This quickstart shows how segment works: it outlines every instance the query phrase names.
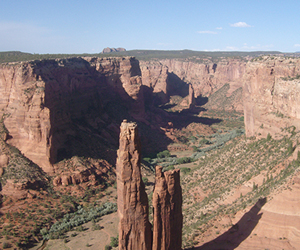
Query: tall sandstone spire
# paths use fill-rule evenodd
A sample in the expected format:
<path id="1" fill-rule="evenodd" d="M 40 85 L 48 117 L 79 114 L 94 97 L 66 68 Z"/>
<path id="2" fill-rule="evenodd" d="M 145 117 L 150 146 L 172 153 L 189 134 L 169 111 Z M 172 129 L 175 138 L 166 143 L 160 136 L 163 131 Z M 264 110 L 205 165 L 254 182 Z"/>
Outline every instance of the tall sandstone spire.
<path id="1" fill-rule="evenodd" d="M 140 163 L 141 161 L 140 156 L 141 146 L 136 123 L 128 122 L 124 120 L 121 125 L 119 146 L 116 169 L 117 178 L 118 212 L 120 220 L 119 225 L 119 250 L 180 250 L 182 241 L 182 226 L 183 222 L 182 211 L 182 193 L 180 183 L 180 174 L 179 169 L 162 172 L 162 167 L 156 166 L 156 172 L 155 185 L 153 195 L 153 236 L 152 234 L 151 225 L 148 218 L 148 200 L 141 174 Z"/>
<path id="2" fill-rule="evenodd" d="M 153 194 L 153 250 L 181 250 L 182 238 L 182 226 L 183 222 L 182 209 L 182 192 L 180 184 L 180 174 L 179 169 L 162 172 L 162 166 L 156 166 L 155 186 Z"/>
<path id="3" fill-rule="evenodd" d="M 151 225 L 148 218 L 148 200 L 141 174 L 140 165 L 141 160 L 140 157 L 141 146 L 136 123 L 128 123 L 125 119 L 121 125 L 120 132 L 119 147 L 116 168 L 117 180 L 118 208 L 118 212 L 120 220 L 119 227 L 119 250 L 152 250 L 152 236 Z"/>

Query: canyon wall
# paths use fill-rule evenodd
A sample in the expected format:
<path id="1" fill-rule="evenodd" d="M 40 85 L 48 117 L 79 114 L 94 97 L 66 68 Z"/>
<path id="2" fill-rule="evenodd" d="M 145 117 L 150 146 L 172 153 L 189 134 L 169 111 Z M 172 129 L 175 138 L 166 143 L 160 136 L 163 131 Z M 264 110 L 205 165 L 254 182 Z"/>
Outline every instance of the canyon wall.
<path id="1" fill-rule="evenodd" d="M 159 96 L 159 100 L 166 103 L 171 95 L 179 95 L 183 97 L 187 96 L 189 93 L 189 84 L 191 84 L 194 91 L 195 98 L 200 97 L 209 97 L 224 86 L 228 82 L 230 87 L 224 91 L 223 95 L 225 98 L 230 96 L 237 91 L 239 96 L 233 100 L 232 105 L 225 105 L 225 109 L 243 111 L 243 105 L 241 96 L 242 82 L 242 78 L 245 72 L 246 63 L 239 59 L 228 59 L 224 58 L 215 63 L 209 61 L 200 63 L 194 60 L 167 59 L 158 61 L 141 61 L 141 68 L 143 83 L 144 84 L 154 89 L 154 93 Z M 220 107 L 212 103 L 209 105 L 213 108 L 220 109 Z M 221 109 L 224 109 L 224 105 L 222 105 Z M 201 106 L 204 102 L 200 102 Z"/>
<path id="2" fill-rule="evenodd" d="M 141 75 L 139 63 L 136 59 L 129 57 L 127 58 L 77 58 L 48 60 L 0 64 L 0 114 L 4 119 L 4 123 L 9 133 L 7 143 L 17 147 L 23 154 L 41 167 L 47 172 L 53 172 L 52 164 L 71 155 L 78 145 L 82 144 L 78 135 L 79 131 L 86 136 L 93 134 L 97 131 L 99 138 L 108 143 L 112 136 L 108 133 L 115 134 L 118 130 L 111 121 L 108 105 L 113 108 L 116 103 L 120 103 L 133 117 L 142 119 L 144 115 L 144 104 Z"/>
<path id="3" fill-rule="evenodd" d="M 268 133 L 275 136 L 280 136 L 285 133 L 282 129 L 292 126 L 294 126 L 299 129 L 300 127 L 300 111 L 299 107 L 300 101 L 300 81 L 297 76 L 300 75 L 300 59 L 294 58 L 272 57 L 266 56 L 258 60 L 246 63 L 246 72 L 243 78 L 243 87 L 244 113 L 246 133 L 247 136 L 261 136 L 265 137 Z"/>

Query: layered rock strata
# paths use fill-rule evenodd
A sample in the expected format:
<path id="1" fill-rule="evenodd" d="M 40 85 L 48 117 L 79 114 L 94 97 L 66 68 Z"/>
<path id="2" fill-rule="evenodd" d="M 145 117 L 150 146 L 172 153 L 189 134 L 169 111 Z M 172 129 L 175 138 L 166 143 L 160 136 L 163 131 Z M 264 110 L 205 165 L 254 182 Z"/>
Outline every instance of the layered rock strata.
<path id="1" fill-rule="evenodd" d="M 243 84 L 245 127 L 247 136 L 261 136 L 265 137 L 269 133 L 275 136 L 283 135 L 282 129 L 292 126 L 300 129 L 300 81 L 299 77 L 300 73 L 300 59 L 296 58 L 271 57 L 265 56 L 259 60 L 247 63 L 246 72 L 243 78 Z"/>
<path id="2" fill-rule="evenodd" d="M 210 105 L 215 109 L 221 109 L 243 111 L 243 105 L 242 98 L 235 97 L 235 95 L 239 95 L 241 97 L 242 83 L 242 79 L 245 73 L 246 64 L 244 61 L 237 59 L 227 59 L 223 58 L 218 62 L 214 63 L 209 61 L 203 62 L 199 62 L 192 60 L 168 59 L 157 61 L 140 61 L 143 85 L 150 87 L 152 90 L 157 103 L 159 101 L 163 103 L 168 101 L 168 98 L 172 95 L 179 95 L 183 97 L 189 95 L 189 84 L 193 87 L 195 98 L 202 97 L 208 97 L 220 89 L 226 84 L 229 84 L 229 88 L 222 94 L 224 98 L 232 99 L 231 104 L 220 107 L 217 105 Z"/>
<path id="3" fill-rule="evenodd" d="M 128 249 L 132 250 L 136 249 L 155 250 L 180 250 L 182 241 L 182 227 L 183 223 L 182 210 L 182 193 L 180 183 L 180 174 L 179 170 L 172 170 L 162 173 L 162 167 L 156 167 L 156 171 L 155 186 L 153 194 L 153 236 L 152 234 L 151 225 L 148 218 L 148 200 L 141 174 L 140 165 L 140 153 L 141 147 L 136 123 L 124 121 L 121 125 L 120 138 L 120 146 L 118 152 L 116 171 L 117 177 L 118 211 L 120 220 L 119 225 L 119 249 Z"/>
<path id="4" fill-rule="evenodd" d="M 162 172 L 162 167 L 157 165 L 156 169 L 155 184 L 152 203 L 153 201 L 153 250 L 181 250 L 183 217 L 182 216 L 182 193 L 180 183 L 180 174 L 179 169 Z"/>
<path id="5" fill-rule="evenodd" d="M 121 105 L 133 116 L 137 119 L 142 118 L 145 113 L 140 67 L 138 61 L 132 57 L 120 58 L 74 58 L 36 61 L 0 64 L 0 114 L 4 119 L 4 123 L 8 131 L 7 142 L 16 147 L 27 157 L 40 166 L 48 173 L 53 172 L 52 164 L 67 157 L 71 157 L 81 143 L 81 139 L 77 132 L 81 131 L 85 134 L 93 134 L 98 133 L 100 139 L 106 143 L 112 140 L 108 132 L 111 121 L 106 110 L 106 106 Z"/>
<path id="6" fill-rule="evenodd" d="M 130 249 L 150 250 L 152 247 L 152 236 L 151 225 L 148 218 L 148 200 L 141 174 L 140 165 L 141 160 L 140 155 L 141 146 L 136 123 L 129 123 L 125 120 L 121 123 L 120 134 L 120 143 L 117 160 L 116 169 L 117 178 L 118 212 L 120 220 L 119 227 L 119 250 Z"/>

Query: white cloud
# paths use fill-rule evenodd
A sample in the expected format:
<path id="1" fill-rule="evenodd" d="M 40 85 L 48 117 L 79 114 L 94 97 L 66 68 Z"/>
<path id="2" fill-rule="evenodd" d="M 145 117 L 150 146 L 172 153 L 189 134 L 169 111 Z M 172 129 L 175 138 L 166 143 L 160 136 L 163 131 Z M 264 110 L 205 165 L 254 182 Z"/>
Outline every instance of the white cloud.
<path id="1" fill-rule="evenodd" d="M 203 34 L 217 34 L 217 32 L 213 31 L 199 31 L 196 33 Z"/>
<path id="2" fill-rule="evenodd" d="M 300 47 L 300 44 L 294 44 L 294 47 Z"/>
<path id="3" fill-rule="evenodd" d="M 252 26 L 244 22 L 236 22 L 238 23 L 230 24 L 230 26 L 235 27 L 243 27 L 241 28 L 246 27 L 252 27 Z"/>
<path id="4" fill-rule="evenodd" d="M 238 51 L 240 49 L 234 46 L 228 46 L 227 45 L 226 50 Z"/>
<path id="5" fill-rule="evenodd" d="M 221 51 L 220 49 L 215 49 L 209 50 L 205 49 L 204 51 L 208 52 Z"/>
<path id="6" fill-rule="evenodd" d="M 265 45 L 259 45 L 261 44 L 253 45 L 250 46 L 246 43 L 244 43 L 244 47 L 243 45 L 242 49 L 251 50 L 261 50 L 268 49 L 274 47 L 274 45 L 273 44 Z"/>
<path id="7" fill-rule="evenodd" d="M 222 30 L 222 27 L 218 27 L 215 29 Z"/>
<path id="8" fill-rule="evenodd" d="M 158 46 L 167 46 L 174 45 L 172 43 L 157 43 Z"/>

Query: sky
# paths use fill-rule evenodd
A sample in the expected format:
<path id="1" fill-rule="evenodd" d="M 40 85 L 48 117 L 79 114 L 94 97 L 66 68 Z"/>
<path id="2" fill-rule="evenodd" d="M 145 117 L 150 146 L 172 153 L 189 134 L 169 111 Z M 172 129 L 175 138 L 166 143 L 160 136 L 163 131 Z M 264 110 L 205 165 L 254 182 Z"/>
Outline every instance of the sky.
<path id="1" fill-rule="evenodd" d="M 124 48 L 128 50 L 142 49 L 159 50 L 179 50 L 186 49 L 200 51 L 272 51 L 291 52 L 300 51 L 300 0 L 294 0 L 250 0 L 231 0 L 140 0 L 136 1 L 122 0 L 0 0 L 0 51 L 18 51 L 43 54 L 62 53 L 100 53 L 105 47 Z"/>

